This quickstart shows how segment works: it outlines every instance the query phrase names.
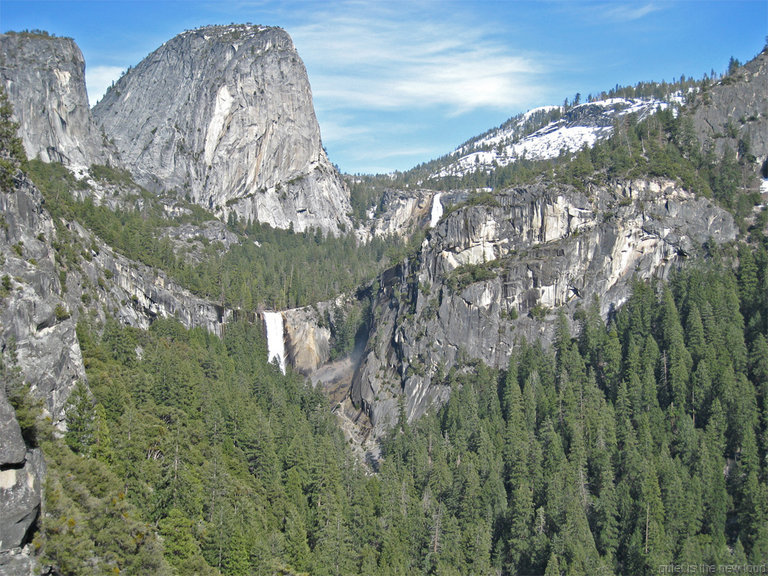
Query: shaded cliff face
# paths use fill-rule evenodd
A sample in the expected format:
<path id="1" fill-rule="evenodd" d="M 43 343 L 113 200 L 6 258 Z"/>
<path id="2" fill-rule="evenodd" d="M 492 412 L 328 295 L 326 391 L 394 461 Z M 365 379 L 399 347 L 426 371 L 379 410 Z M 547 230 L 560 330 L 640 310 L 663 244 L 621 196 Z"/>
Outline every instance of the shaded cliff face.
<path id="1" fill-rule="evenodd" d="M 51 246 L 54 229 L 50 216 L 42 209 L 42 198 L 38 190 L 19 172 L 12 187 L 0 189 L 0 355 L 0 368 L 0 506 L 0 572 L 10 574 L 29 574 L 31 569 L 31 558 L 20 548 L 30 541 L 40 510 L 45 465 L 40 449 L 28 446 L 24 442 L 16 415 L 5 394 L 17 392 L 24 383 L 29 384 L 31 393 L 43 400 L 43 408 L 56 424 L 61 424 L 66 400 L 76 381 L 85 377 L 84 369 L 73 320 L 69 315 L 67 305 L 60 296 L 60 282 L 55 270 L 54 251 Z"/>
<path id="2" fill-rule="evenodd" d="M 214 26 L 186 32 L 170 40 L 125 75 L 94 108 L 94 116 L 118 148 L 125 163 L 139 183 L 149 188 L 173 190 L 225 218 L 232 212 L 241 220 L 261 221 L 286 230 L 292 225 L 297 232 L 313 226 L 336 233 L 350 225 L 348 193 L 323 150 L 306 71 L 287 33 L 281 29 L 250 26 Z"/>
<path id="3" fill-rule="evenodd" d="M 62 289 L 51 244 L 55 239 L 55 231 L 51 217 L 43 208 L 43 199 L 40 193 L 28 179 L 20 173 L 13 189 L 0 191 L 0 211 L 2 218 L 0 229 L 0 277 L 3 283 L 3 296 L 0 302 L 0 347 L 4 353 L 14 355 L 24 381 L 30 384 L 33 393 L 45 402 L 44 407 L 56 424 L 63 418 L 64 405 L 77 380 L 84 380 L 85 374 L 70 307 L 62 297 Z M 5 358 L 6 364 L 13 363 L 13 359 Z"/>
<path id="4" fill-rule="evenodd" d="M 634 181 L 592 190 L 587 196 L 565 187 L 535 186 L 493 194 L 481 205 L 465 205 L 446 215 L 428 236 L 416 256 L 382 275 L 373 308 L 374 319 L 365 355 L 355 375 L 351 399 L 369 411 L 377 435 L 393 424 L 401 395 L 409 418 L 417 418 L 434 403 L 446 400 L 450 391 L 439 383 L 440 377 L 461 359 L 477 358 L 490 365 L 504 367 L 518 338 L 552 337 L 553 308 L 588 306 L 596 295 L 600 300 L 600 311 L 605 316 L 628 298 L 633 278 L 664 277 L 708 241 L 721 242 L 734 239 L 737 232 L 730 215 L 707 201 L 680 189 L 670 182 Z"/>
<path id="5" fill-rule="evenodd" d="M 69 166 L 88 166 L 93 163 L 105 163 L 111 156 L 104 148 L 101 135 L 91 117 L 85 85 L 85 64 L 81 51 L 72 39 L 24 33 L 0 34 L 0 76 L 13 107 L 16 120 L 20 126 L 19 132 L 29 159 L 38 158 L 46 162 L 59 162 Z"/>

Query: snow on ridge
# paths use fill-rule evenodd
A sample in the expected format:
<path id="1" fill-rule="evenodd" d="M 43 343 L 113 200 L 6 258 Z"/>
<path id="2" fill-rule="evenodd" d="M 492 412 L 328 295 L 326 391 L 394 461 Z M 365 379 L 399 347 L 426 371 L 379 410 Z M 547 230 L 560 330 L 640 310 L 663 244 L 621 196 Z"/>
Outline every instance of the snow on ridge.
<path id="1" fill-rule="evenodd" d="M 533 135 L 513 146 L 515 157 L 525 157 L 531 159 L 551 159 L 557 157 L 563 149 L 574 152 L 585 146 L 592 147 L 598 139 L 608 138 L 613 129 L 608 127 L 589 127 L 575 126 L 573 127 L 564 127 L 539 136 Z"/>
<path id="2" fill-rule="evenodd" d="M 520 122 L 526 122 L 536 114 L 539 113 L 547 113 L 553 111 L 557 109 L 562 109 L 562 107 L 558 105 L 550 105 L 546 106 L 541 106 L 530 110 L 523 114 Z"/>
<path id="3" fill-rule="evenodd" d="M 482 147 L 495 146 L 513 138 L 518 130 L 522 127 L 537 113 L 547 113 L 557 109 L 562 109 L 562 107 L 557 105 L 543 106 L 531 109 L 525 113 L 516 121 L 509 126 L 491 131 L 488 135 L 474 142 L 468 146 L 463 146 L 456 150 L 461 154 L 465 153 L 473 147 Z"/>
<path id="4" fill-rule="evenodd" d="M 598 141 L 609 137 L 613 130 L 612 126 L 614 118 L 636 113 L 641 120 L 659 109 L 664 110 L 670 106 L 670 102 L 653 99 L 610 98 L 581 104 L 573 107 L 560 119 L 513 143 L 515 134 L 536 112 L 548 112 L 561 107 L 557 106 L 545 106 L 530 110 L 510 126 L 493 131 L 483 138 L 467 146 L 460 147 L 454 152 L 459 158 L 429 177 L 463 176 L 478 170 L 488 170 L 508 165 L 523 157 L 532 160 L 543 160 L 555 158 L 564 150 L 574 153 L 585 146 L 592 147 Z M 682 96 L 673 95 L 671 102 L 682 101 Z M 594 116 L 595 107 L 603 111 Z M 489 150 L 480 150 L 476 148 L 492 148 Z"/>

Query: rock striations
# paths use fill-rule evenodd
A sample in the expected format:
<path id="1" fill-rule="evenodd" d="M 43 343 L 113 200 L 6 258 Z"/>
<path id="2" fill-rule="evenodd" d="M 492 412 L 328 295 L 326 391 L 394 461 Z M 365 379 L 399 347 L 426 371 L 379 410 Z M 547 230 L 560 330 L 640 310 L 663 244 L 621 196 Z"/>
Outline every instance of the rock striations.
<path id="1" fill-rule="evenodd" d="M 122 159 L 139 183 L 148 188 L 173 190 L 225 218 L 234 213 L 240 221 L 252 220 L 299 232 L 312 227 L 336 234 L 350 227 L 348 194 L 323 149 L 306 71 L 288 34 L 283 29 L 235 25 L 208 27 L 186 32 L 165 43 L 122 77 L 93 110 L 97 120 L 119 149 Z"/>
<path id="2" fill-rule="evenodd" d="M 582 193 L 572 188 L 550 184 L 503 191 L 454 207 L 426 237 L 418 254 L 381 276 L 379 290 L 373 301 L 373 320 L 365 353 L 354 379 L 351 399 L 368 411 L 376 434 L 384 433 L 396 420 L 401 396 L 408 419 L 418 418 L 434 403 L 446 400 L 450 391 L 439 383 L 440 377 L 461 360 L 478 359 L 492 366 L 505 366 L 518 338 L 550 340 L 555 309 L 589 305 L 597 295 L 603 317 L 628 298 L 633 278 L 663 277 L 708 242 L 720 243 L 734 239 L 737 231 L 730 214 L 668 181 L 641 181 L 621 182 Z"/>
<path id="3" fill-rule="evenodd" d="M 13 106 L 16 119 L 20 126 L 20 134 L 28 157 L 48 162 L 59 162 L 71 167 L 86 167 L 93 163 L 105 163 L 114 157 L 109 147 L 104 145 L 102 136 L 91 118 L 85 83 L 85 63 L 81 51 L 71 38 L 61 38 L 29 33 L 10 33 L 0 35 L 0 78 Z"/>

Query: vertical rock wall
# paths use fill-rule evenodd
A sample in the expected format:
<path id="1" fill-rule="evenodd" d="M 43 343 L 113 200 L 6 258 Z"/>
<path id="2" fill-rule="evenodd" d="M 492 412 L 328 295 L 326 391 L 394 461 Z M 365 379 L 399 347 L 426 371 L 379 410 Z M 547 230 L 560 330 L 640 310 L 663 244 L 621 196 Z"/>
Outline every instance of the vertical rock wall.
<path id="1" fill-rule="evenodd" d="M 125 163 L 139 183 L 151 189 L 173 190 L 225 218 L 232 212 L 242 221 L 260 221 L 279 228 L 302 231 L 312 226 L 336 234 L 351 227 L 348 193 L 323 150 L 306 71 L 287 33 L 283 29 L 252 26 L 213 26 L 183 33 L 164 44 L 121 78 L 94 108 L 95 117 L 110 138 L 114 139 Z"/>
<path id="2" fill-rule="evenodd" d="M 20 133 L 28 158 L 40 158 L 43 162 L 59 162 L 69 166 L 88 166 L 93 163 L 106 163 L 113 155 L 106 150 L 101 134 L 91 117 L 85 82 L 85 63 L 81 51 L 71 38 L 60 38 L 28 33 L 0 34 L 0 78 L 13 106 L 16 119 L 20 125 Z"/>

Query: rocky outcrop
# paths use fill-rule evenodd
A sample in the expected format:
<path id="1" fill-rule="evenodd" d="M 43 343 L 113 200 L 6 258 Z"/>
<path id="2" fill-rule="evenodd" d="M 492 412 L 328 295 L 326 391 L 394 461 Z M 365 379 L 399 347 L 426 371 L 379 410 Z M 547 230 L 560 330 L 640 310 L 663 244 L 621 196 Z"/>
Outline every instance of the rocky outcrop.
<path id="1" fill-rule="evenodd" d="M 187 328 L 201 327 L 221 337 L 223 324 L 233 318 L 232 310 L 195 295 L 171 279 L 161 271 L 131 260 L 115 252 L 101 241 L 97 239 L 90 261 L 86 260 L 81 263 L 81 273 L 68 279 L 68 299 L 74 300 L 78 298 L 82 301 L 82 293 L 88 293 L 95 305 L 94 312 L 103 314 L 104 309 L 121 323 L 146 330 L 156 318 L 174 318 Z M 88 232 L 78 224 L 70 223 L 80 238 L 88 238 Z"/>
<path id="2" fill-rule="evenodd" d="M 55 265 L 55 253 L 51 246 L 55 233 L 51 217 L 43 208 L 43 199 L 39 192 L 27 178 L 20 173 L 13 189 L 0 191 L 0 251 L 2 262 L 0 269 L 3 296 L 0 302 L 0 350 L 13 356 L 12 361 L 20 368 L 22 379 L 30 384 L 32 392 L 44 401 L 47 414 L 57 423 L 61 421 L 65 402 L 76 382 L 85 378 L 81 355 L 69 306 L 61 296 L 61 284 Z"/>
<path id="3" fill-rule="evenodd" d="M 40 449 L 25 445 L 15 413 L 6 396 L 6 390 L 17 393 L 25 383 L 29 385 L 31 393 L 42 400 L 44 412 L 58 425 L 62 423 L 64 406 L 70 391 L 78 379 L 84 378 L 83 364 L 73 322 L 68 313 L 66 303 L 59 297 L 60 285 L 55 271 L 53 251 L 49 244 L 54 231 L 50 217 L 42 208 L 42 198 L 36 188 L 19 172 L 12 188 L 0 190 L 0 342 L 2 383 L 0 387 L 0 520 L 0 571 L 4 574 L 30 574 L 33 562 L 23 548 L 29 541 L 40 513 L 42 488 L 45 466 Z"/>
<path id="4" fill-rule="evenodd" d="M 337 234 L 350 226 L 348 193 L 323 150 L 306 71 L 286 31 L 278 28 L 233 25 L 208 27 L 186 32 L 164 44 L 121 78 L 93 110 L 97 120 L 117 146 L 127 166 L 139 183 L 150 189 L 173 190 L 225 218 L 233 212 L 240 221 L 260 221 L 279 228 L 301 231 L 313 227 Z"/>
<path id="5" fill-rule="evenodd" d="M 15 411 L 7 399 L 4 382 L 4 386 L 0 388 L 0 469 L 20 464 L 24 462 L 26 451 L 26 447 L 23 440 L 20 427 L 16 419 Z"/>
<path id="6" fill-rule="evenodd" d="M 40 449 L 35 448 L 27 451 L 23 463 L 16 465 L 4 465 L 0 466 L 0 529 L 0 573 L 24 573 L 25 566 L 29 566 L 30 562 L 27 555 L 21 549 L 30 541 L 34 526 L 40 514 L 42 493 L 42 482 L 45 472 L 45 464 Z"/>
<path id="7" fill-rule="evenodd" d="M 439 192 L 428 189 L 405 190 L 387 189 L 382 196 L 377 209 L 370 209 L 368 216 L 368 220 L 358 227 L 356 234 L 360 242 L 366 242 L 374 238 L 380 238 L 396 236 L 407 239 L 416 232 L 433 226 L 440 217 L 445 209 L 466 199 L 469 193 L 465 190 L 461 191 Z"/>
<path id="8" fill-rule="evenodd" d="M 308 374 L 312 373 L 329 360 L 331 349 L 331 328 L 325 324 L 323 312 L 317 307 L 304 307 L 296 309 L 285 310 L 283 313 L 285 332 L 287 359 L 292 366 L 301 373 Z"/>
<path id="9" fill-rule="evenodd" d="M 81 51 L 71 38 L 61 38 L 32 33 L 10 33 L 0 35 L 0 78 L 12 104 L 25 150 L 29 158 L 38 158 L 46 162 L 59 162 L 69 166 L 88 166 L 94 163 L 105 163 L 114 156 L 106 151 L 102 136 L 91 117 L 85 82 L 85 64 Z"/>
<path id="10" fill-rule="evenodd" d="M 768 92 L 768 48 L 745 65 L 734 70 L 715 84 L 696 95 L 690 110 L 696 134 L 705 146 L 714 146 L 717 152 L 722 153 L 727 145 L 734 152 L 740 152 L 739 142 L 749 142 L 749 153 L 755 155 L 762 164 L 768 157 L 768 101 L 765 96 Z"/>
<path id="11" fill-rule="evenodd" d="M 429 220 L 430 209 L 434 191 L 428 190 L 406 191 L 390 189 L 383 194 L 379 208 L 376 212 L 372 211 L 369 222 L 357 232 L 362 241 L 366 241 L 374 237 L 398 236 L 406 238 L 418 229 L 425 227 Z"/>
<path id="12" fill-rule="evenodd" d="M 445 373 L 461 359 L 477 358 L 493 366 L 505 366 L 517 338 L 550 337 L 552 326 L 545 320 L 551 310 L 562 306 L 572 309 L 598 295 L 603 316 L 628 298 L 632 278 L 663 277 L 698 251 L 705 242 L 733 240 L 737 231 L 729 214 L 710 203 L 665 181 L 633 181 L 591 190 L 586 195 L 569 188 L 539 185 L 485 196 L 481 203 L 472 202 L 448 214 L 426 237 L 419 254 L 380 276 L 380 288 L 373 307 L 374 320 L 364 358 L 358 368 L 352 388 L 352 401 L 368 409 L 376 434 L 386 431 L 396 417 L 399 398 L 403 397 L 408 418 L 417 418 L 435 402 L 445 401 L 449 391 L 440 384 L 439 373 Z"/>
<path id="13" fill-rule="evenodd" d="M 169 227 L 163 235 L 172 241 L 174 246 L 174 253 L 178 256 L 182 255 L 187 263 L 199 263 L 205 259 L 204 249 L 209 245 L 220 245 L 222 251 L 228 251 L 231 247 L 241 244 L 238 236 L 234 233 L 222 222 L 218 220 L 211 220 L 201 225 L 197 225 L 188 223 Z"/>

